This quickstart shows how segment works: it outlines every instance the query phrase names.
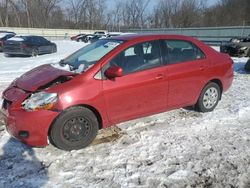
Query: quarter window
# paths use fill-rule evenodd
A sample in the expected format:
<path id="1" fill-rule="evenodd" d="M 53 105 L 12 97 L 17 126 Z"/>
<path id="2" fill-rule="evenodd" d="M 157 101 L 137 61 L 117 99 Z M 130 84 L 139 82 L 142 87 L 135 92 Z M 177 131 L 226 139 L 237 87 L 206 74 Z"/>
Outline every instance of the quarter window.
<path id="1" fill-rule="evenodd" d="M 160 51 L 159 42 L 157 41 L 149 41 L 132 46 L 123 51 L 113 59 L 111 60 L 110 65 L 116 65 L 122 68 L 123 70 L 123 74 L 126 75 L 131 73 L 140 71 L 160 66 L 161 64 L 160 55 Z"/>
<path id="2" fill-rule="evenodd" d="M 192 43 L 187 41 L 177 40 L 168 40 L 164 41 L 167 53 L 166 51 L 165 55 L 166 54 L 165 58 L 167 64 L 173 64 L 185 62 L 192 61 L 200 59 L 204 59 L 205 57 L 204 53 L 196 46 Z"/>

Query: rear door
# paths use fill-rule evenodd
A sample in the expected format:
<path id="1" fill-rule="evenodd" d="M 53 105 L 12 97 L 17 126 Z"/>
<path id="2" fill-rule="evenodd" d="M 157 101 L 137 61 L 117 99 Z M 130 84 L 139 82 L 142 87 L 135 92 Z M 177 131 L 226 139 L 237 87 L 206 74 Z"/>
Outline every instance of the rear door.
<path id="1" fill-rule="evenodd" d="M 34 39 L 37 47 L 39 51 L 39 54 L 44 54 L 48 52 L 46 51 L 48 51 L 46 42 L 43 37 L 35 36 Z"/>
<path id="2" fill-rule="evenodd" d="M 103 80 L 103 89 L 109 118 L 112 123 L 116 123 L 121 122 L 142 116 L 156 113 L 161 111 L 166 108 L 166 97 L 168 88 L 164 68 L 161 61 L 160 52 L 159 41 L 150 41 L 131 46 L 123 51 L 107 64 L 104 69 L 114 65 L 121 67 L 124 72 L 124 76 L 111 80 L 109 79 Z"/>
<path id="3" fill-rule="evenodd" d="M 50 53 L 52 51 L 52 47 L 51 42 L 46 39 L 42 37 L 40 37 L 40 39 L 43 45 L 44 49 L 44 53 Z"/>
<path id="4" fill-rule="evenodd" d="M 175 108 L 182 107 L 186 105 L 190 105 L 195 103 L 201 89 L 204 85 L 206 78 L 206 71 L 208 67 L 208 61 L 204 53 L 195 45 L 189 41 L 179 40 L 162 40 L 162 44 L 165 52 L 164 62 L 167 66 L 167 71 L 168 69 L 167 75 L 169 82 L 168 105 L 169 108 Z"/>

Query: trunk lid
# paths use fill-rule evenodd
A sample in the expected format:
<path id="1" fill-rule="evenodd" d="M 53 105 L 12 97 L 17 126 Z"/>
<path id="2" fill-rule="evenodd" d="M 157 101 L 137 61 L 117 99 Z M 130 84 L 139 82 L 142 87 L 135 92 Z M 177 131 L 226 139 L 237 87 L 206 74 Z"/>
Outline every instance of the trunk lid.
<path id="1" fill-rule="evenodd" d="M 24 43 L 21 41 L 16 41 L 8 40 L 4 42 L 4 48 L 7 49 L 20 49 L 22 44 Z"/>

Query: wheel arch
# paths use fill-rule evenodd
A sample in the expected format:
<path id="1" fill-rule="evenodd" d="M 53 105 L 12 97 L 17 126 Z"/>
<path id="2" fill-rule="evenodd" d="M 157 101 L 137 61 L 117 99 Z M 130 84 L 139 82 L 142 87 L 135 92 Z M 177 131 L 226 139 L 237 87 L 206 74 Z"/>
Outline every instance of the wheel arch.
<path id="1" fill-rule="evenodd" d="M 202 91 L 208 84 L 212 82 L 217 84 L 220 88 L 221 92 L 220 99 L 218 100 L 221 100 L 223 91 L 223 85 L 221 80 L 217 78 L 212 78 L 214 79 L 210 79 L 208 82 L 206 82 L 199 92 L 199 93 L 195 101 L 196 101 L 196 104 Z"/>
<path id="2" fill-rule="evenodd" d="M 62 113 L 72 108 L 77 107 L 84 107 L 92 111 L 95 115 L 97 117 L 99 129 L 102 129 L 103 127 L 103 121 L 101 115 L 97 109 L 92 106 L 84 104 L 81 104 L 77 105 L 71 106 L 62 111 L 52 122 L 49 127 L 48 132 L 47 134 L 49 135 L 53 125 L 54 125 L 55 122 L 59 117 Z"/>
<path id="3" fill-rule="evenodd" d="M 223 90 L 223 85 L 221 80 L 216 78 L 211 80 L 206 84 L 206 85 L 210 82 L 216 83 L 220 88 L 221 92 L 220 99 L 220 101 L 222 96 Z"/>
<path id="4" fill-rule="evenodd" d="M 103 122 L 102 117 L 98 110 L 92 106 L 84 104 L 82 105 L 78 105 L 76 106 L 81 106 L 87 108 L 93 112 L 96 116 L 99 124 L 99 129 L 102 129 L 103 127 Z"/>

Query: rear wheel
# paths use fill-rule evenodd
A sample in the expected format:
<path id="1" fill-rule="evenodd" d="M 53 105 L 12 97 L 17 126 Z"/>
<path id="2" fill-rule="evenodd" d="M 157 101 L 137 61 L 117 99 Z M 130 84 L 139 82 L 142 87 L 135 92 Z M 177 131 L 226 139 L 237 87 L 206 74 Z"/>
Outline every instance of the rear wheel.
<path id="1" fill-rule="evenodd" d="M 200 112 L 210 112 L 214 110 L 218 103 L 221 97 L 221 90 L 217 83 L 211 82 L 209 83 L 208 83 L 202 91 L 199 97 L 198 101 L 196 105 L 196 109 Z"/>
<path id="2" fill-rule="evenodd" d="M 70 151 L 71 150 L 76 150 L 81 149 L 89 145 L 95 138 L 97 134 L 99 127 L 97 118 L 94 113 L 90 110 L 86 108 L 82 107 L 74 107 L 69 109 L 62 113 L 52 126 L 49 135 L 52 144 L 61 149 Z"/>
<path id="3" fill-rule="evenodd" d="M 33 50 L 32 48 L 31 55 L 33 57 L 34 57 L 38 56 L 39 52 L 38 53 L 38 49 L 34 48 Z"/>

